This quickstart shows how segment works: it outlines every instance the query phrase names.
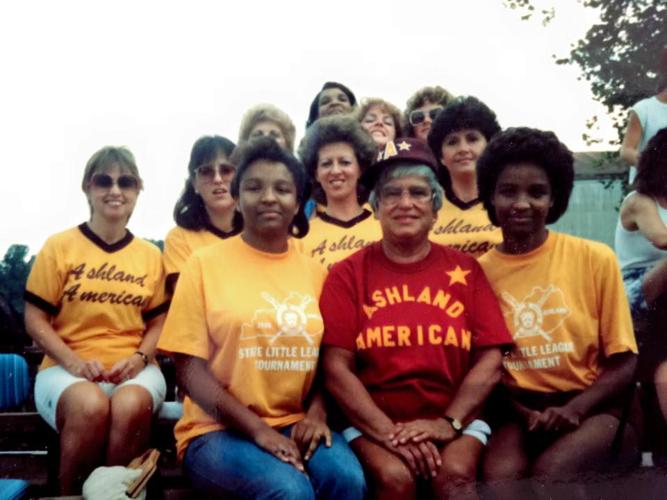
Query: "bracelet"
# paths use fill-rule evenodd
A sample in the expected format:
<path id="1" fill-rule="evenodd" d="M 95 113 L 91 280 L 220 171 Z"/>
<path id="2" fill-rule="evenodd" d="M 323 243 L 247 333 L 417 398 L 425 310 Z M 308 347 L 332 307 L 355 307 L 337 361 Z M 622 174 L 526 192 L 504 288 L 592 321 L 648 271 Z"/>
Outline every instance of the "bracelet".
<path id="1" fill-rule="evenodd" d="M 149 359 L 147 355 L 141 351 L 137 351 L 133 354 L 138 354 L 142 359 L 144 363 L 145 367 L 149 364 Z"/>

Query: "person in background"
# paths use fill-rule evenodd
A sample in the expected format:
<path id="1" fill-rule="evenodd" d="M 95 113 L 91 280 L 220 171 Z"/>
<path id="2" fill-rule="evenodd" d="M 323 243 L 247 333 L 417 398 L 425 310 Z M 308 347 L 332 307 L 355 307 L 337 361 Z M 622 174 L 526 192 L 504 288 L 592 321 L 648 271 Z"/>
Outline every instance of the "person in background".
<path id="1" fill-rule="evenodd" d="M 196 249 L 207 246 L 239 233 L 242 227 L 242 219 L 239 213 L 234 209 L 235 205 L 230 190 L 231 181 L 236 169 L 230 160 L 235 144 L 221 136 L 203 136 L 194 143 L 190 156 L 188 167 L 188 174 L 183 191 L 174 208 L 174 218 L 177 226 L 170 230 L 165 239 L 164 252 L 164 263 L 167 276 L 166 280 L 168 293 L 172 294 L 181 269 L 187 259 Z"/>
<path id="2" fill-rule="evenodd" d="M 429 241 L 428 235 L 444 196 L 436 177 L 437 162 L 424 142 L 406 138 L 363 174 L 371 191 L 370 202 L 383 230 L 381 239 L 332 267 L 319 300 L 325 327 L 323 362 L 325 384 L 350 424 L 344 433 L 365 469 L 375 498 L 418 499 L 418 492 L 437 498 L 474 494 L 478 461 L 491 429 L 477 417 L 488 394 L 500 378 L 502 350 L 512 344 L 497 301 L 478 263 L 468 255 Z"/>
<path id="3" fill-rule="evenodd" d="M 403 137 L 403 132 L 402 119 L 400 110 L 392 104 L 380 98 L 368 98 L 363 101 L 356 113 L 357 118 L 361 125 L 373 139 L 379 149 L 384 147 L 387 143 L 393 141 L 398 137 Z"/>
<path id="4" fill-rule="evenodd" d="M 196 490 L 215 499 L 232 494 L 233 498 L 362 499 L 366 493 L 362 468 L 342 437 L 329 429 L 321 392 L 315 383 L 319 346 L 324 331 L 318 301 L 325 273 L 320 266 L 296 250 L 294 241 L 308 233 L 308 221 L 302 209 L 309 190 L 302 164 L 271 138 L 259 138 L 246 144 L 230 189 L 245 222 L 241 234 L 200 250 L 189 259 L 181 273 L 158 348 L 174 355 L 179 386 L 185 390 L 184 414 L 175 427 L 178 454 Z"/>
<path id="5" fill-rule="evenodd" d="M 479 257 L 499 243 L 502 237 L 501 231 L 491 223 L 478 195 L 476 165 L 488 142 L 500 129 L 495 113 L 487 106 L 476 98 L 470 96 L 453 99 L 438 115 L 432 125 L 428 138 L 428 144 L 441 165 L 439 172 L 440 181 L 444 188 L 445 200 L 431 235 L 432 241 L 447 245 L 474 256 Z"/>
<path id="6" fill-rule="evenodd" d="M 313 100 L 310 107 L 309 114 L 306 124 L 306 130 L 319 118 L 330 115 L 351 113 L 357 105 L 356 98 L 350 89 L 338 82 L 326 82 Z"/>
<path id="7" fill-rule="evenodd" d="M 491 141 L 478 162 L 479 194 L 491 221 L 502 228 L 503 242 L 479 260 L 499 300 L 508 327 L 512 333 L 517 348 L 503 361 L 503 383 L 495 401 L 489 405 L 487 415 L 491 418 L 493 433 L 483 461 L 484 476 L 499 499 L 520 498 L 587 498 L 582 475 L 609 471 L 611 465 L 633 467 L 639 460 L 639 414 L 634 396 L 633 376 L 637 360 L 637 348 L 619 267 L 613 251 L 603 244 L 548 230 L 546 225 L 556 222 L 566 210 L 574 181 L 573 155 L 553 133 L 527 128 L 512 128 L 498 134 Z M 534 481 L 519 481 L 526 476 Z"/>
<path id="8" fill-rule="evenodd" d="M 152 418 L 164 400 L 166 388 L 164 378 L 153 358 L 167 307 L 164 291 L 164 276 L 160 252 L 155 245 L 134 236 L 126 227 L 143 185 L 133 155 L 124 147 L 103 147 L 92 156 L 85 167 L 82 184 L 90 209 L 90 221 L 50 237 L 38 254 L 27 281 L 25 319 L 26 330 L 44 351 L 45 356 L 35 381 L 35 404 L 40 415 L 60 436 L 60 466 L 59 479 L 61 495 L 79 494 L 84 479 L 98 466 L 125 465 L 148 448 Z"/>
<path id="9" fill-rule="evenodd" d="M 657 72 L 659 81 L 656 95 L 641 100 L 632 106 L 628 116 L 628 123 L 620 151 L 621 158 L 630 166 L 629 182 L 632 182 L 636 173 L 635 165 L 637 165 L 640 153 L 646 146 L 648 142 L 658 130 L 667 127 L 667 47 L 664 47 L 660 54 Z"/>
<path id="10" fill-rule="evenodd" d="M 426 143 L 431 126 L 437 115 L 454 97 L 450 92 L 439 86 L 432 87 L 428 86 L 420 89 L 407 100 L 404 116 L 404 123 L 410 125 L 406 127 L 406 136 L 418 138 Z"/>
<path id="11" fill-rule="evenodd" d="M 658 408 L 651 407 L 655 402 L 655 398 L 643 398 L 644 408 L 647 413 L 660 414 L 661 418 L 647 419 L 647 424 L 660 421 L 659 428 L 651 430 L 651 441 L 654 463 L 664 463 L 667 445 L 665 441 L 664 429 L 667 418 L 667 344 L 661 334 L 667 323 L 667 305 L 665 295 L 667 288 L 667 128 L 663 128 L 652 137 L 639 157 L 633 191 L 629 193 L 622 203 L 615 236 L 615 248 L 620 263 L 626 291 L 629 300 L 639 347 L 639 358 L 638 377 L 645 395 L 651 394 L 649 388 L 654 387 Z"/>
<path id="12" fill-rule="evenodd" d="M 302 144 L 300 155 L 313 185 L 313 198 L 322 206 L 311 219 L 309 233 L 300 242 L 302 251 L 328 268 L 332 265 L 382 237 L 380 227 L 370 210 L 364 207 L 368 193 L 359 181 L 360 176 L 374 161 L 377 150 L 374 142 L 353 116 L 331 116 L 319 120 L 309 128 Z"/>
<path id="13" fill-rule="evenodd" d="M 294 124 L 287 114 L 278 108 L 270 104 L 260 104 L 249 109 L 244 115 L 241 121 L 238 140 L 239 146 L 249 140 L 262 136 L 268 136 L 273 138 L 280 146 L 286 148 L 289 152 L 294 152 L 295 129 Z"/>

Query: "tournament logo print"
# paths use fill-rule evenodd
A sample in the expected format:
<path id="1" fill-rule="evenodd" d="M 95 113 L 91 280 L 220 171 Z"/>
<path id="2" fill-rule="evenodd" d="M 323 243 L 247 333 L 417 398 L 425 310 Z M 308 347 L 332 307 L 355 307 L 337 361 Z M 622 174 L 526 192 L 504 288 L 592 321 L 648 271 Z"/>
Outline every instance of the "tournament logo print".
<path id="1" fill-rule="evenodd" d="M 540 336 L 549 342 L 553 341 L 551 333 L 559 327 L 571 312 L 565 301 L 563 291 L 550 284 L 546 289 L 539 287 L 533 288 L 530 293 L 521 300 L 517 300 L 507 291 L 502 291 L 501 296 L 506 304 L 501 304 L 505 316 L 512 315 L 513 337 L 515 339 Z"/>
<path id="2" fill-rule="evenodd" d="M 249 340 L 261 337 L 268 338 L 271 345 L 280 338 L 291 337 L 304 337 L 309 345 L 314 345 L 317 338 L 321 337 L 323 332 L 322 319 L 318 310 L 317 301 L 311 295 L 304 295 L 294 292 L 290 293 L 286 299 L 282 300 L 277 299 L 267 292 L 263 292 L 259 295 L 272 307 L 258 309 L 254 312 L 252 320 L 242 325 L 241 340 Z"/>

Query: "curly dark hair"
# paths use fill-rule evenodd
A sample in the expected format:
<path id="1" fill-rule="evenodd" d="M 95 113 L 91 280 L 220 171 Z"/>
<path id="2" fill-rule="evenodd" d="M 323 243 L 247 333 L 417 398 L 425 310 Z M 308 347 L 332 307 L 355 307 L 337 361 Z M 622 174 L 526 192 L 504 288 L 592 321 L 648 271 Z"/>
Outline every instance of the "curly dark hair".
<path id="1" fill-rule="evenodd" d="M 636 175 L 633 186 L 638 193 L 653 197 L 663 197 L 667 198 L 667 128 L 662 128 L 651 138 L 642 152 L 639 158 Z"/>
<path id="2" fill-rule="evenodd" d="M 495 114 L 488 106 L 474 96 L 462 96 L 453 99 L 438 115 L 432 124 L 428 137 L 428 143 L 435 157 L 440 161 L 442 157 L 442 145 L 446 137 L 451 133 L 466 129 L 478 130 L 488 141 L 501 130 Z M 446 190 L 451 189 L 451 179 L 447 169 L 444 165 L 440 170 L 440 180 Z"/>
<path id="3" fill-rule="evenodd" d="M 188 177 L 185 181 L 184 189 L 176 203 L 173 214 L 174 219 L 177 225 L 186 229 L 195 230 L 202 230 L 210 227 L 211 223 L 203 201 L 200 195 L 195 192 L 192 182 L 195 177 L 197 167 L 213 161 L 221 154 L 230 159 L 235 148 L 235 144 L 225 137 L 214 135 L 200 137 L 193 145 L 188 166 Z M 232 232 L 239 232 L 243 224 L 241 218 L 235 213 L 232 223 Z"/>
<path id="4" fill-rule="evenodd" d="M 312 187 L 312 196 L 319 204 L 326 204 L 326 196 L 322 188 L 315 179 L 320 149 L 329 144 L 341 142 L 349 144 L 354 152 L 362 173 L 373 163 L 377 154 L 377 146 L 371 137 L 361 126 L 354 115 L 334 115 L 318 119 L 308 130 L 299 148 L 299 155 L 304 165 Z M 365 203 L 368 197 L 368 192 L 361 182 L 357 183 L 357 196 L 360 204 Z"/>
<path id="5" fill-rule="evenodd" d="M 297 238 L 302 238 L 308 233 L 309 227 L 308 219 L 305 213 L 305 205 L 310 195 L 310 188 L 303 165 L 293 154 L 281 147 L 270 137 L 263 136 L 250 140 L 237 148 L 232 157 L 232 161 L 238 165 L 237 169 L 231 184 L 231 194 L 238 201 L 240 190 L 240 184 L 249 167 L 256 161 L 262 160 L 284 164 L 292 176 L 297 192 L 297 200 L 299 208 L 290 225 L 290 234 Z"/>
<path id="6" fill-rule="evenodd" d="M 574 158 L 572 153 L 557 137 L 553 132 L 524 127 L 508 129 L 494 136 L 487 146 L 477 162 L 477 181 L 479 196 L 488 214 L 490 221 L 495 225 L 499 225 L 492 201 L 499 176 L 509 164 L 530 164 L 541 168 L 548 177 L 551 188 L 553 203 L 545 219 L 548 224 L 556 222 L 566 210 L 574 183 Z"/>

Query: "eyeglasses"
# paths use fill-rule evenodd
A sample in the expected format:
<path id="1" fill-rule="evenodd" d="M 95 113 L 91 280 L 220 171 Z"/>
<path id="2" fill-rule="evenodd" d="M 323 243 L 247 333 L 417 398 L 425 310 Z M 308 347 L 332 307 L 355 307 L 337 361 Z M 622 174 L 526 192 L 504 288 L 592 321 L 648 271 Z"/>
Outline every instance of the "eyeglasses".
<path id="1" fill-rule="evenodd" d="M 426 117 L 426 113 L 421 110 L 413 110 L 409 115 L 409 121 L 412 126 L 420 124 L 425 121 Z M 433 122 L 439 113 L 444 107 L 439 106 L 432 109 L 428 111 L 428 115 Z"/>
<path id="2" fill-rule="evenodd" d="M 132 175 L 124 174 L 126 175 L 121 175 L 116 179 L 107 174 L 101 173 L 93 175 L 90 182 L 93 187 L 100 189 L 110 189 L 114 184 L 118 186 L 119 189 L 124 190 L 137 190 L 139 187 L 139 182 L 138 178 Z"/>
<path id="3" fill-rule="evenodd" d="M 217 165 L 213 164 L 206 164 L 195 168 L 195 175 L 203 181 L 203 182 L 210 183 L 214 182 L 217 173 L 222 179 L 227 179 L 233 176 L 236 170 L 234 166 L 226 163 L 222 163 Z"/>
<path id="4" fill-rule="evenodd" d="M 397 204 L 402 200 L 404 195 L 407 194 L 409 199 L 414 203 L 425 204 L 433 200 L 435 193 L 428 188 L 416 186 L 412 186 L 405 189 L 389 186 L 382 189 L 380 193 L 380 201 L 387 206 L 392 206 Z"/>

